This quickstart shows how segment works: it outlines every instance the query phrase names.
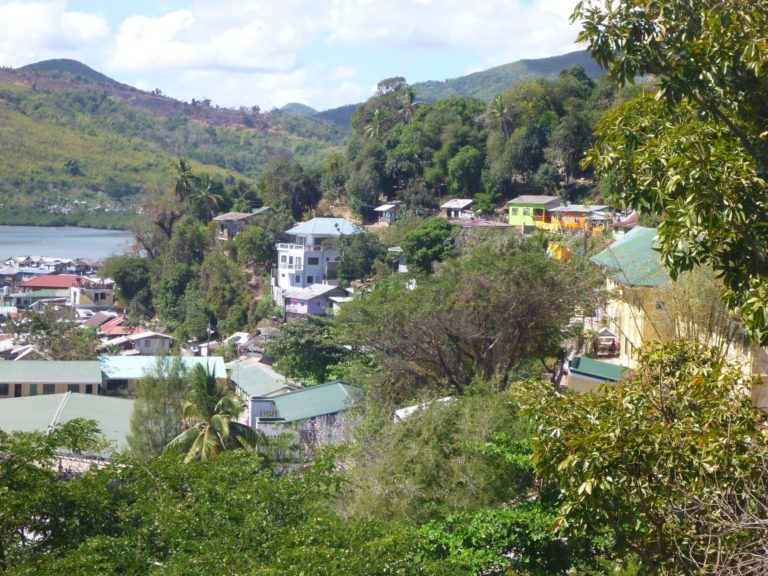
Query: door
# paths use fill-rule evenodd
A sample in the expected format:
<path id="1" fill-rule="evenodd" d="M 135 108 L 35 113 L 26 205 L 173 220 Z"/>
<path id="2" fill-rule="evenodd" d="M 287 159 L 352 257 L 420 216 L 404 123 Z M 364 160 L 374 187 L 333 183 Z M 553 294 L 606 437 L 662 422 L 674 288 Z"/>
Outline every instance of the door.
<path id="1" fill-rule="evenodd" d="M 14 397 L 21 397 L 22 395 L 22 385 L 20 384 L 14 384 Z"/>

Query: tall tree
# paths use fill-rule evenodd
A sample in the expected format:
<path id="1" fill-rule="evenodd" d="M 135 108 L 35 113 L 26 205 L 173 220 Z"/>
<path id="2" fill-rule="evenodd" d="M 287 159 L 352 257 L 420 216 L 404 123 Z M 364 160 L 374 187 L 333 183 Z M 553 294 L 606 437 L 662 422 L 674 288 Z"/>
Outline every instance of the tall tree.
<path id="1" fill-rule="evenodd" d="M 130 422 L 131 433 L 128 437 L 128 443 L 133 453 L 142 456 L 156 456 L 162 453 L 166 445 L 182 431 L 182 411 L 184 399 L 184 383 L 185 369 L 179 357 L 158 356 L 154 367 L 139 380 L 138 389 Z"/>

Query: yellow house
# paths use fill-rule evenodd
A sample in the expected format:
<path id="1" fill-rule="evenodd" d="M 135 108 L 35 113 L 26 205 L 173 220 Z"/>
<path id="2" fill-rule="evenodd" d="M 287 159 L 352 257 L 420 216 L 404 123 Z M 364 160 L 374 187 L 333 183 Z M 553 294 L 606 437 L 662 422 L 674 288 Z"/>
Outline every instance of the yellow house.
<path id="1" fill-rule="evenodd" d="M 674 284 L 661 262 L 659 254 L 654 248 L 657 229 L 639 226 L 590 259 L 607 271 L 606 283 L 610 296 L 602 317 L 604 324 L 619 337 L 619 364 L 633 370 L 637 365 L 636 351 L 644 342 L 655 341 L 663 342 L 686 337 L 698 339 L 721 348 L 725 359 L 742 367 L 745 374 L 758 376 L 768 382 L 768 352 L 765 348 L 749 346 L 730 335 L 725 336 L 687 326 L 677 317 L 677 311 L 669 308 L 666 298 Z M 768 407 L 768 386 L 756 386 L 753 390 L 753 399 L 759 407 Z"/>

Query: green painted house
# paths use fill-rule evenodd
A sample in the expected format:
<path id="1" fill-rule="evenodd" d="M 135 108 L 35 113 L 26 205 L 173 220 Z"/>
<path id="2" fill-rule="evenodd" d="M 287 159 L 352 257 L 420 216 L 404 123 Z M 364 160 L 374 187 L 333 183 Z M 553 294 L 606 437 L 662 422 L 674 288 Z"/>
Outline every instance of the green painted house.
<path id="1" fill-rule="evenodd" d="M 557 224 L 553 222 L 549 211 L 560 205 L 560 198 L 556 196 L 538 195 L 522 195 L 507 202 L 509 212 L 508 221 L 510 225 L 519 226 L 522 228 L 536 228 L 551 231 L 557 229 Z"/>

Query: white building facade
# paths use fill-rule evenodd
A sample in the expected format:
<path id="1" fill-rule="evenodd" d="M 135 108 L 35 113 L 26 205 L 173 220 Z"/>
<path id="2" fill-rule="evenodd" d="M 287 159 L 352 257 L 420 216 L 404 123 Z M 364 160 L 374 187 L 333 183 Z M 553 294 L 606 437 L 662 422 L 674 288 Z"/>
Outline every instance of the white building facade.
<path id="1" fill-rule="evenodd" d="M 277 244 L 277 263 L 272 272 L 271 284 L 273 301 L 278 305 L 284 306 L 286 291 L 306 288 L 314 284 L 337 285 L 337 241 L 341 236 L 361 233 L 361 228 L 344 218 L 314 218 L 306 222 L 300 223 L 285 233 L 294 238 L 292 242 Z"/>

